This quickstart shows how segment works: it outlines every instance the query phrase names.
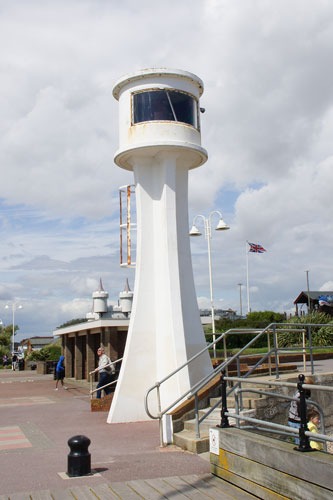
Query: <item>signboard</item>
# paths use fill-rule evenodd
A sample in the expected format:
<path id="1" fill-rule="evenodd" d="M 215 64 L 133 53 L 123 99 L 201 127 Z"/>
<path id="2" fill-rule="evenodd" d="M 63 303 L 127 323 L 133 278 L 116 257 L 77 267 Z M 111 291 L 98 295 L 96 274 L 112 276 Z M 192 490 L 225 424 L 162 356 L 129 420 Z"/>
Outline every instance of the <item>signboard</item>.
<path id="1" fill-rule="evenodd" d="M 209 437 L 210 449 L 210 453 L 217 454 L 215 455 L 219 455 L 219 430 L 217 429 L 209 429 Z"/>

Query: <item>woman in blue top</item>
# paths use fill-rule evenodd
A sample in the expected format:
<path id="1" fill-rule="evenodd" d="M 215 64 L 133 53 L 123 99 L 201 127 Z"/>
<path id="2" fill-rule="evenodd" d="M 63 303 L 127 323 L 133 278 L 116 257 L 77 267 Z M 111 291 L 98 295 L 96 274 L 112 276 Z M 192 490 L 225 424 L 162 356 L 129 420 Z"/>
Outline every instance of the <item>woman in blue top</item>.
<path id="1" fill-rule="evenodd" d="M 61 355 L 57 364 L 56 369 L 56 385 L 55 390 L 58 390 L 58 384 L 60 379 L 63 389 L 67 390 L 67 388 L 64 384 L 63 380 L 65 375 L 64 361 L 64 357 L 65 356 Z"/>

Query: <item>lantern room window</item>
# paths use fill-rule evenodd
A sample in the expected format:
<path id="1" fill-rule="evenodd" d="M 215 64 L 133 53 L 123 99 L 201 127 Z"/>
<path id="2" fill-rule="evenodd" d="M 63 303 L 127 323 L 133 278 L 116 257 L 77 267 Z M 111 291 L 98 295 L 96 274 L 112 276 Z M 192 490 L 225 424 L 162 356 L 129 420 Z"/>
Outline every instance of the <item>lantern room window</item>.
<path id="1" fill-rule="evenodd" d="M 198 129 L 198 113 L 197 100 L 192 96 L 184 92 L 166 89 L 162 90 L 159 89 L 133 93 L 133 124 L 151 121 L 173 121 L 188 124 Z"/>

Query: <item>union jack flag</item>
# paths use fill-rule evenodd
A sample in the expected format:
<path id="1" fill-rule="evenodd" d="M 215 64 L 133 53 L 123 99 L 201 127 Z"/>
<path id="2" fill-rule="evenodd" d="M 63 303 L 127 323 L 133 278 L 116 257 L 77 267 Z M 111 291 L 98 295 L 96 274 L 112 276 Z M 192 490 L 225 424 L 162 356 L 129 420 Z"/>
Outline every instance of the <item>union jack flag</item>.
<path id="1" fill-rule="evenodd" d="M 266 252 L 266 251 L 263 247 L 263 246 L 256 244 L 248 242 L 249 246 L 250 246 L 249 251 L 249 252 L 260 253 Z"/>

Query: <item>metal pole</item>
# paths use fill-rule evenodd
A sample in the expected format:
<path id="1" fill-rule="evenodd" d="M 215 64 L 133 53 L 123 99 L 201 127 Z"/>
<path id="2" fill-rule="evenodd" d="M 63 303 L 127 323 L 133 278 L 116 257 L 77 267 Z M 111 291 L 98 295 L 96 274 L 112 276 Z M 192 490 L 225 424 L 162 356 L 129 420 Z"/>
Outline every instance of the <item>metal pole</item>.
<path id="1" fill-rule="evenodd" d="M 196 438 L 199 439 L 200 439 L 200 433 L 199 416 L 199 405 L 198 398 L 198 394 L 196 391 L 195 396 L 195 411 L 196 429 Z"/>
<path id="2" fill-rule="evenodd" d="M 308 300 L 308 313 L 312 312 L 311 311 L 311 307 L 309 291 L 309 270 L 307 270 L 305 271 L 306 275 L 307 288 Z"/>
<path id="3" fill-rule="evenodd" d="M 13 321 L 12 328 L 12 353 L 14 353 L 15 347 L 14 337 L 15 335 L 15 305 L 13 302 L 12 307 L 12 323 Z"/>
<path id="4" fill-rule="evenodd" d="M 314 361 L 313 356 L 312 341 L 311 326 L 308 326 L 307 328 L 308 332 L 309 344 L 310 354 L 311 372 L 312 376 L 314 373 Z"/>
<path id="5" fill-rule="evenodd" d="M 216 342 L 215 321 L 215 316 L 213 296 L 213 287 L 212 276 L 211 253 L 211 247 L 210 243 L 211 235 L 211 227 L 209 219 L 205 218 L 204 220 L 205 224 L 205 234 L 207 239 L 208 247 L 208 254 L 209 270 L 210 292 L 211 311 L 212 321 L 212 325 L 213 343 L 214 341 L 213 350 L 213 355 L 215 359 L 216 357 L 216 347 L 215 340 Z"/>
<path id="6" fill-rule="evenodd" d="M 240 300 L 240 315 L 242 318 L 242 290 L 241 292 L 242 283 L 239 283 L 238 286 L 239 286 Z"/>
<path id="7" fill-rule="evenodd" d="M 279 379 L 279 370 L 278 365 L 279 363 L 277 351 L 277 339 L 276 328 L 274 324 L 273 329 L 273 333 L 274 351 L 275 359 L 276 375 L 276 379 Z"/>
<path id="8" fill-rule="evenodd" d="M 247 246 L 248 242 L 246 240 L 246 264 L 247 282 L 247 297 L 248 313 L 250 313 L 250 301 L 249 284 L 249 274 L 248 257 L 248 251 Z"/>
<path id="9" fill-rule="evenodd" d="M 305 331 L 303 328 L 302 333 L 302 338 L 303 356 L 303 367 L 305 373 L 306 371 L 306 342 L 305 335 Z"/>
<path id="10" fill-rule="evenodd" d="M 159 424 L 160 442 L 160 447 L 164 447 L 163 432 L 163 427 L 161 409 L 160 388 L 160 384 L 158 382 L 156 387 L 157 391 L 157 400 L 158 410 Z"/>
<path id="11" fill-rule="evenodd" d="M 272 373 L 272 367 L 271 358 L 271 354 L 270 353 L 268 360 L 269 370 L 269 374 L 271 377 Z M 267 336 L 268 352 L 272 351 L 271 350 L 270 339 L 270 331 L 267 332 Z"/>

